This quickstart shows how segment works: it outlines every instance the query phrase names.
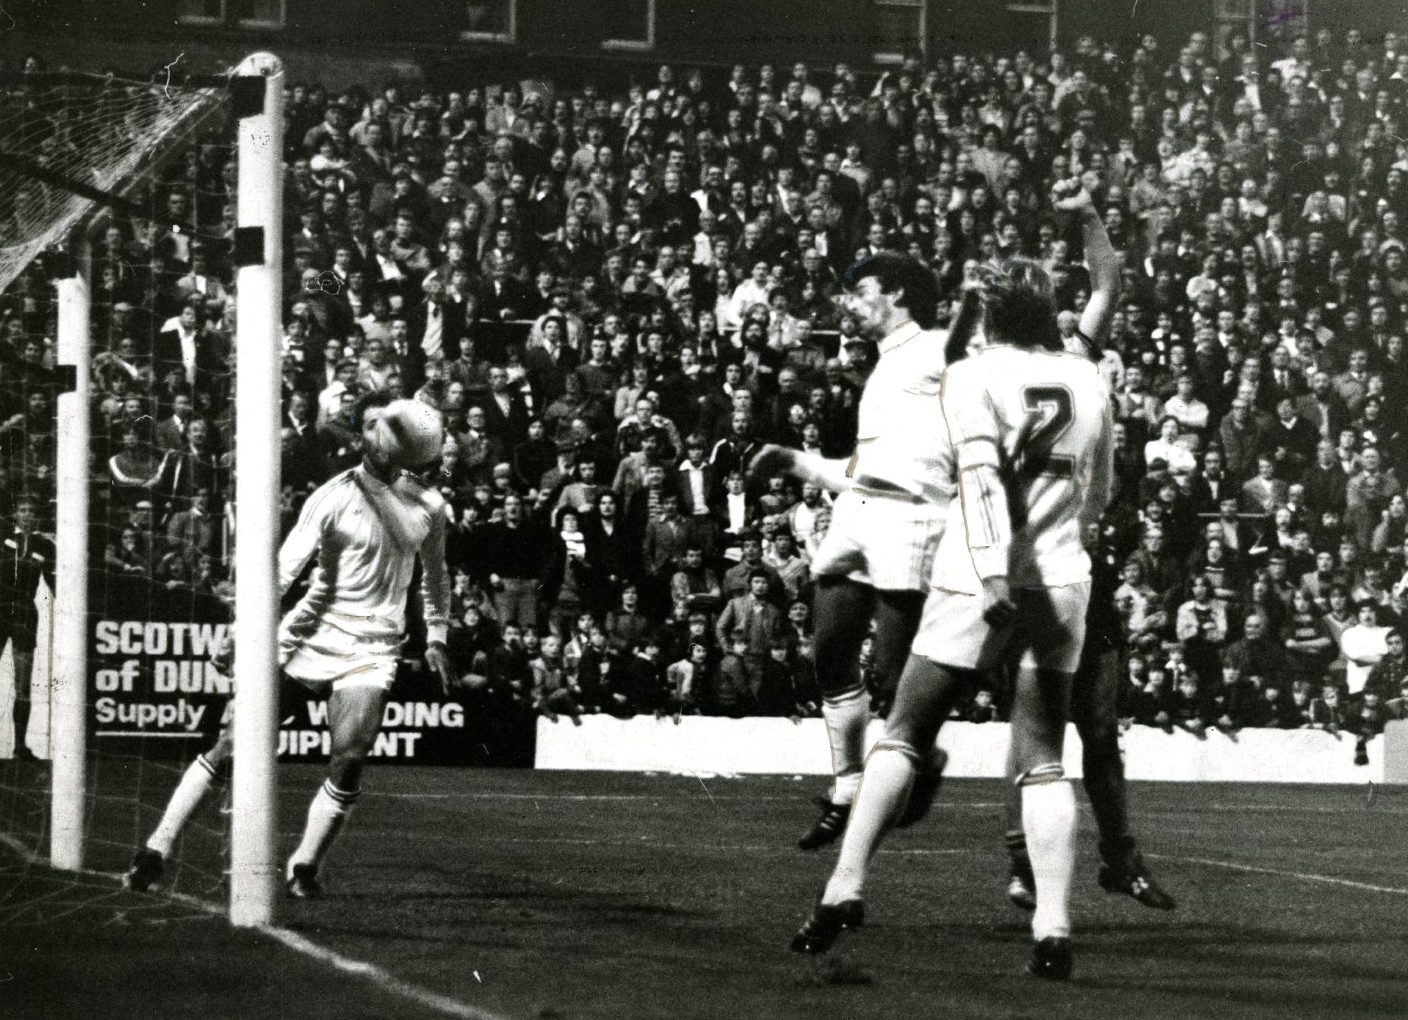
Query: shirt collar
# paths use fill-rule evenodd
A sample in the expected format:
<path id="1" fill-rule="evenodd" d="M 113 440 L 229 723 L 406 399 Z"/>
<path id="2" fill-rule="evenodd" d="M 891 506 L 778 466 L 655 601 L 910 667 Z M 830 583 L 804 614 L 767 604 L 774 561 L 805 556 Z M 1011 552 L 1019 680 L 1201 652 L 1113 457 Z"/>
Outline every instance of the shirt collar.
<path id="1" fill-rule="evenodd" d="M 878 345 L 881 356 L 901 346 L 920 335 L 922 331 L 918 325 L 911 320 L 906 320 L 889 333 Z"/>

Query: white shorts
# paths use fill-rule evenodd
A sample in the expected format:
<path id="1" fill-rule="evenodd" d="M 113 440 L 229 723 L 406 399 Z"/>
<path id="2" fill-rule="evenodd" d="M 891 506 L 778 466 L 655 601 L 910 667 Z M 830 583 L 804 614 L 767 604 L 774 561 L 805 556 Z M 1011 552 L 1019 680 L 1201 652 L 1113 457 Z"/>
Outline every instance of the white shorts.
<path id="1" fill-rule="evenodd" d="M 280 628 L 280 662 L 283 672 L 291 678 L 305 684 L 331 683 L 333 690 L 356 686 L 376 686 L 389 691 L 394 680 L 402 641 L 400 637 L 365 637 L 355 635 L 321 622 L 306 636 L 293 633 L 287 626 Z"/>
<path id="2" fill-rule="evenodd" d="M 843 492 L 833 504 L 831 522 L 811 567 L 813 576 L 842 576 L 881 590 L 928 591 L 935 552 L 943 534 L 948 512 L 947 508 L 901 497 L 869 494 L 863 490 Z"/>
<path id="3" fill-rule="evenodd" d="M 1013 626 L 996 631 L 982 619 L 982 596 L 933 588 L 928 595 L 912 651 L 939 664 L 962 669 L 987 669 L 1004 663 L 1071 674 L 1077 670 L 1084 641 L 1086 613 L 1090 596 L 1089 581 L 1052 588 L 1023 588 L 1013 592 L 1018 612 Z"/>

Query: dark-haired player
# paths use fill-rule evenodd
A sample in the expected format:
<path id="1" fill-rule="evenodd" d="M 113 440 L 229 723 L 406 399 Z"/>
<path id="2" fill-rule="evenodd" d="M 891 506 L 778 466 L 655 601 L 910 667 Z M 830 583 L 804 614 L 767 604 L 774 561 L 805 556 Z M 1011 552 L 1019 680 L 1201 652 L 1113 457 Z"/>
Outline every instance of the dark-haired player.
<path id="1" fill-rule="evenodd" d="M 853 264 L 845 275 L 846 292 L 837 302 L 867 336 L 878 341 L 879 359 L 860 397 L 856 449 L 849 461 L 826 461 L 777 447 L 766 447 L 749 468 L 755 476 L 786 471 L 839 493 L 825 538 L 811 566 L 815 579 L 815 658 L 834 776 L 834 787 L 820 802 L 821 816 L 799 841 L 800 848 L 810 851 L 835 841 L 844 831 L 864 766 L 870 703 L 858 666 L 860 647 L 875 620 L 875 664 L 882 683 L 893 685 L 902 668 L 920 618 L 935 551 L 944 528 L 946 507 L 924 497 L 925 487 L 937 476 L 935 454 L 945 441 L 938 403 L 939 379 L 945 365 L 945 334 L 934 329 L 940 297 L 936 277 L 921 262 L 903 255 L 883 251 Z M 924 783 L 936 786 L 943 763 L 934 755 L 924 762 Z"/>
<path id="2" fill-rule="evenodd" d="M 286 593 L 311 560 L 315 561 L 307 592 L 281 622 L 279 659 L 284 676 L 327 696 L 331 749 L 328 776 L 311 802 L 301 842 L 289 859 L 285 885 L 291 897 L 310 898 L 321 894 L 317 870 L 359 797 L 361 772 L 378 735 L 405 630 L 405 606 L 417 556 L 422 563 L 422 596 L 427 635 L 426 663 L 448 688 L 452 673 L 446 647 L 450 591 L 444 558 L 445 518 L 442 496 L 402 469 L 422 466 L 407 451 L 418 444 L 406 439 L 408 429 L 440 430 L 439 414 L 423 404 L 378 394 L 364 399 L 359 407 L 362 463 L 333 477 L 310 495 L 279 553 L 280 592 Z M 228 725 L 215 745 L 188 767 L 154 833 L 137 853 L 123 882 L 130 888 L 144 890 L 160 878 L 174 842 L 233 749 Z M 439 449 L 439 438 L 423 443 L 424 449 Z"/>
<path id="3" fill-rule="evenodd" d="M 1084 528 L 1102 513 L 1111 489 L 1112 423 L 1106 384 L 1089 360 L 1060 350 L 1051 278 L 1037 262 L 1016 258 L 983 270 L 979 293 L 985 347 L 944 372 L 941 400 L 956 498 L 935 562 L 932 590 L 886 726 L 886 735 L 868 755 L 861 792 L 854 806 L 837 865 L 818 905 L 791 943 L 794 951 L 824 953 L 844 929 L 863 923 L 861 892 L 870 859 L 886 832 L 913 805 L 915 780 L 929 766 L 939 727 L 979 671 L 1005 663 L 1017 667 L 1012 720 L 1013 757 L 1022 794 L 1022 813 L 1039 896 L 1032 929 L 1036 945 L 1029 971 L 1040 977 L 1065 979 L 1071 970 L 1069 900 L 1077 821 L 1074 796 L 1061 765 L 1071 680 L 1081 651 L 1090 586 L 1090 563 L 1082 542 Z M 1063 182 L 1055 194 L 1057 208 L 1093 215 L 1089 196 L 1074 182 Z M 1113 299 L 1097 282 L 1101 301 Z"/>

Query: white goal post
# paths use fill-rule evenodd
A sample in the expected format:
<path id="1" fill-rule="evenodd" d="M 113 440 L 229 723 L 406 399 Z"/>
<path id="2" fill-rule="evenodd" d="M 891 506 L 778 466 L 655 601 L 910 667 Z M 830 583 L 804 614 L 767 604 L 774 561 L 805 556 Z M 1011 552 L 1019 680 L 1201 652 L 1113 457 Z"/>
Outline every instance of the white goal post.
<path id="1" fill-rule="evenodd" d="M 230 920 L 236 927 L 272 924 L 280 878 L 277 851 L 277 809 L 276 764 L 278 725 L 277 629 L 279 614 L 277 555 L 279 537 L 281 328 L 284 71 L 279 58 L 263 52 L 245 59 L 236 74 L 265 76 L 263 112 L 238 121 L 238 187 L 237 226 L 262 229 L 262 262 L 240 266 L 237 274 L 235 488 L 235 641 L 236 685 L 231 833 Z"/>
<path id="2" fill-rule="evenodd" d="M 55 589 L 63 595 L 53 602 L 50 743 L 52 778 L 50 806 L 50 856 L 53 867 L 74 872 L 83 867 L 86 804 L 88 671 L 87 667 L 88 617 L 90 386 L 90 300 L 85 246 L 77 260 L 78 274 L 57 282 L 57 355 L 60 364 L 73 367 L 72 387 L 57 398 Z"/>

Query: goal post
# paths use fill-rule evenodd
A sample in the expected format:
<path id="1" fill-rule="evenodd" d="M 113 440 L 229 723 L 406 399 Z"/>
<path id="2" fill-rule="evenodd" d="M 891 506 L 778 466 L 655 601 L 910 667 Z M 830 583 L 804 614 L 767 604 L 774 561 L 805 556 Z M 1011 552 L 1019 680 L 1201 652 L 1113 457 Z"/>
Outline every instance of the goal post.
<path id="1" fill-rule="evenodd" d="M 238 131 L 236 386 L 235 660 L 238 674 L 235 697 L 231 835 L 230 920 L 234 926 L 260 926 L 272 923 L 278 887 L 276 758 L 278 730 L 277 630 L 279 603 L 277 552 L 279 539 L 281 364 L 283 66 L 277 57 L 262 52 L 249 57 L 238 67 L 237 76 L 261 75 L 265 78 L 262 112 L 240 117 Z"/>
<path id="2" fill-rule="evenodd" d="M 85 794 L 87 761 L 87 681 L 88 609 L 90 389 L 90 294 L 86 271 L 86 251 L 80 251 L 75 274 L 57 281 L 57 351 L 59 366 L 71 373 L 57 399 L 55 589 L 63 596 L 55 599 L 52 632 L 54 653 L 51 680 L 50 754 L 53 762 L 50 810 L 50 856 L 53 867 L 74 872 L 83 867 Z"/>

